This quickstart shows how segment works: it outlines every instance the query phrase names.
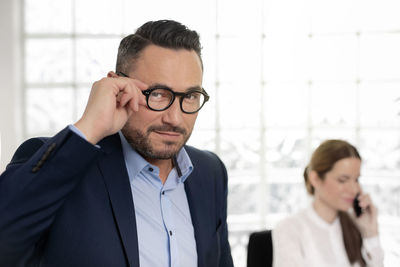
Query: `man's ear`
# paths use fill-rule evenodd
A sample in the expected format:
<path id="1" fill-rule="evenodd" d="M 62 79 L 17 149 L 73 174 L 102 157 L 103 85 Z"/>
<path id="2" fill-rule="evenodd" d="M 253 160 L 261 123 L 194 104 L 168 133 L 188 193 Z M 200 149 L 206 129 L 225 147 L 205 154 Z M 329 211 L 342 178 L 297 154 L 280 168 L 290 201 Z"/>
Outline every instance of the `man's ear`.
<path id="1" fill-rule="evenodd" d="M 308 176 L 309 178 L 309 180 L 311 184 L 314 188 L 314 189 L 318 188 L 320 184 L 322 181 L 318 174 L 315 170 L 311 170 L 313 171 L 310 171 Z"/>
<path id="2" fill-rule="evenodd" d="M 107 75 L 108 78 L 115 78 L 119 77 L 115 72 L 111 71 L 109 71 Z"/>

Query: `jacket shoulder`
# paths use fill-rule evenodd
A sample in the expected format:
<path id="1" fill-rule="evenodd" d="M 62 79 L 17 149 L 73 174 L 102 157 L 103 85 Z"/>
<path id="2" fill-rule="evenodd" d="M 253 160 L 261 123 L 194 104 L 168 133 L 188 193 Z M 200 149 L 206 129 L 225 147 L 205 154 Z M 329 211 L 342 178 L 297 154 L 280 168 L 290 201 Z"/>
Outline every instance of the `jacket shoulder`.
<path id="1" fill-rule="evenodd" d="M 189 156 L 191 160 L 194 167 L 194 173 L 203 172 L 212 173 L 220 178 L 222 176 L 226 181 L 227 177 L 227 171 L 225 166 L 221 159 L 214 153 L 210 151 L 202 150 L 189 146 L 185 146 L 185 149 Z"/>
<path id="2" fill-rule="evenodd" d="M 47 137 L 35 137 L 37 138 L 32 138 L 27 140 L 20 145 L 14 154 L 9 164 L 11 165 L 25 162 L 35 154 L 45 143 L 49 138 Z"/>
<path id="3" fill-rule="evenodd" d="M 201 150 L 191 146 L 187 146 L 186 144 L 185 149 L 192 161 L 198 161 L 207 162 L 209 161 L 210 163 L 218 161 L 222 163 L 219 157 L 214 153 L 210 151 L 205 150 Z"/>

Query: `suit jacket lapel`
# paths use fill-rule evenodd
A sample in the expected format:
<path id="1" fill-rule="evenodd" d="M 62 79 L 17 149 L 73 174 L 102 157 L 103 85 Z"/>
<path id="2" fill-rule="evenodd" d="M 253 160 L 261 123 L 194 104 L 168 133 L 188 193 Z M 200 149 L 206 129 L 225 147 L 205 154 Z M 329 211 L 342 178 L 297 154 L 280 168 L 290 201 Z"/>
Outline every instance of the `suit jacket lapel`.
<path id="1" fill-rule="evenodd" d="M 138 244 L 135 213 L 128 175 L 126 168 L 119 136 L 116 134 L 102 140 L 99 144 L 103 151 L 105 152 L 103 157 L 99 160 L 99 167 L 103 175 L 108 192 L 113 212 L 114 219 L 115 219 L 127 258 L 130 267 L 139 267 L 139 259 Z"/>
<path id="2" fill-rule="evenodd" d="M 204 266 L 203 254 L 206 248 L 204 236 L 205 238 L 209 225 L 210 216 L 208 213 L 208 204 L 209 200 L 207 195 L 207 190 L 205 190 L 205 186 L 199 170 L 199 166 L 195 166 L 193 173 L 189 176 L 185 182 L 185 189 L 189 205 L 191 217 L 195 235 L 198 258 L 198 267 Z"/>

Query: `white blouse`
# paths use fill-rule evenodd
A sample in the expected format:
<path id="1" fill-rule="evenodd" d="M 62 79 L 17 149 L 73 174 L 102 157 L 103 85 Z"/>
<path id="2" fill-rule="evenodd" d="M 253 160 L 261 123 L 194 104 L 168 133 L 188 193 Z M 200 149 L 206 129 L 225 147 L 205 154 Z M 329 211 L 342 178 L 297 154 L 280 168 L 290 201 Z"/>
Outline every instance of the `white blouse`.
<path id="1" fill-rule="evenodd" d="M 330 224 L 325 221 L 317 214 L 312 206 L 293 216 L 287 218 L 280 222 L 272 231 L 273 249 L 273 267 L 359 267 L 359 263 L 350 264 L 345 250 L 339 218 L 336 218 L 334 222 Z M 378 237 L 372 238 L 364 238 L 363 241 L 362 253 L 368 267 L 383 267 L 383 252 Z"/>

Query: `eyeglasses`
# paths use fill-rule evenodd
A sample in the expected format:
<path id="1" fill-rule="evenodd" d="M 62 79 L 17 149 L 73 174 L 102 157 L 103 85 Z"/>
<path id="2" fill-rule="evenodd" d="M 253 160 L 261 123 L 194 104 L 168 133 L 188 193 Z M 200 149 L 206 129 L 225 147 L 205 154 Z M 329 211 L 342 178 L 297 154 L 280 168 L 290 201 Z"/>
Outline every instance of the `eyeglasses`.
<path id="1" fill-rule="evenodd" d="M 165 86 L 159 85 L 155 86 L 141 92 L 145 95 L 148 108 L 154 111 L 163 111 L 169 108 L 173 103 L 176 97 L 176 96 L 180 97 L 180 107 L 182 112 L 188 114 L 192 114 L 198 112 L 209 99 L 209 96 L 203 88 L 190 90 L 184 93 L 179 92 L 175 92 L 170 88 Z M 129 76 L 121 72 L 116 72 L 117 75 L 127 77 L 129 78 Z"/>

